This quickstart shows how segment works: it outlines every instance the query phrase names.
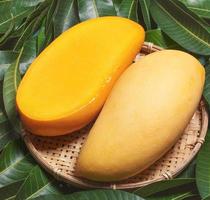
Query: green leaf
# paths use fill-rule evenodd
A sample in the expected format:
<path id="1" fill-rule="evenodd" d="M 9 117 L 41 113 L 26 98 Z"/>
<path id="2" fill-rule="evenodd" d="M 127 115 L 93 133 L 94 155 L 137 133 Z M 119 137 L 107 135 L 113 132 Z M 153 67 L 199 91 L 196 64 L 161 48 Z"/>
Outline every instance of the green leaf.
<path id="1" fill-rule="evenodd" d="M 183 172 L 180 172 L 182 173 L 178 175 L 177 178 L 195 178 L 195 171 L 196 163 L 196 159 L 194 159 L 187 167 Z"/>
<path id="2" fill-rule="evenodd" d="M 76 0 L 61 0 L 63 1 L 58 1 L 58 6 L 54 19 L 54 31 L 55 37 L 56 37 L 69 28 L 74 25 L 78 23 L 79 23 L 79 18 L 78 13 L 77 4 Z"/>
<path id="3" fill-rule="evenodd" d="M 205 82 L 204 90 L 203 94 L 205 98 L 208 103 L 209 106 L 210 104 L 210 61 L 208 61 L 208 63 L 205 68 L 206 73 Z"/>
<path id="4" fill-rule="evenodd" d="M 11 64 L 11 63 L 15 62 L 16 58 L 17 58 L 18 54 L 17 52 L 9 51 L 0 51 L 0 80 L 3 80 L 4 75 L 6 71 Z"/>
<path id="5" fill-rule="evenodd" d="M 21 187 L 17 193 L 16 196 L 15 200 L 26 200 L 35 198 L 43 195 L 56 194 L 63 194 L 63 192 L 61 188 L 59 187 L 54 178 L 46 174 L 39 166 L 35 166 L 31 171 Z"/>
<path id="6" fill-rule="evenodd" d="M 210 200 L 210 196 L 208 196 L 202 199 L 203 200 Z"/>
<path id="7" fill-rule="evenodd" d="M 117 14 L 118 16 L 119 10 L 120 5 L 122 1 L 123 0 L 113 0 L 113 3 Z"/>
<path id="8" fill-rule="evenodd" d="M 44 18 L 47 12 L 47 8 L 45 8 L 40 14 L 37 18 L 33 19 L 30 23 L 24 30 L 22 34 L 19 39 L 18 39 L 14 48 L 15 51 L 16 49 L 16 51 L 22 48 L 22 47 L 26 40 L 28 40 L 33 34 L 33 33 L 37 31 L 37 30 L 41 25 L 42 21 Z"/>
<path id="9" fill-rule="evenodd" d="M 25 26 L 29 24 L 30 22 L 34 20 L 34 18 L 37 18 L 40 14 L 40 13 L 44 11 L 46 7 L 47 8 L 50 4 L 50 0 L 46 0 L 42 3 L 38 5 L 36 9 L 34 9 L 34 11 L 29 15 L 28 16 L 26 19 L 25 23 L 24 24 Z"/>
<path id="10" fill-rule="evenodd" d="M 166 34 L 183 47 L 188 50 L 197 54 L 210 55 L 210 34 L 207 29 L 205 22 L 192 12 L 185 7 L 182 3 L 175 0 L 167 0 L 169 1 L 161 0 L 152 0 L 150 10 L 153 18 L 160 27 Z"/>
<path id="11" fill-rule="evenodd" d="M 49 2 L 50 1 L 45 1 L 45 2 L 41 4 L 28 16 L 26 20 L 22 25 L 19 31 L 18 29 L 17 31 L 20 32 L 18 36 L 16 32 L 16 35 L 19 37 L 15 45 L 14 50 L 18 50 L 22 47 L 26 40 L 27 40 L 38 30 L 41 25 L 42 21 L 44 18 L 48 10 Z"/>
<path id="12" fill-rule="evenodd" d="M 190 183 L 194 183 L 195 181 L 195 179 L 193 178 L 179 178 L 181 179 L 176 179 L 166 180 L 154 183 L 146 186 L 142 188 L 138 189 L 135 191 L 133 192 L 136 194 L 143 197 L 147 197 L 157 193 L 160 192 L 165 191 L 169 189 L 182 186 Z"/>
<path id="13" fill-rule="evenodd" d="M 12 135 L 11 128 L 9 122 L 7 118 L 3 112 L 4 111 L 0 110 L 0 150 L 1 152 L 3 148 L 10 142 L 14 139 L 15 139 L 15 135 L 13 133 Z"/>
<path id="14" fill-rule="evenodd" d="M 139 0 L 140 5 L 141 7 L 141 11 L 143 16 L 144 22 L 146 26 L 147 30 L 150 30 L 152 26 L 151 27 L 151 22 L 149 9 L 150 5 L 150 0 Z"/>
<path id="15" fill-rule="evenodd" d="M 34 7 L 25 7 L 21 5 L 22 0 L 17 1 L 11 0 L 4 0 L 0 1 L 0 11 L 1 15 L 0 20 L 0 33 L 3 33 L 7 31 L 10 26 L 11 23 L 14 19 L 15 23 L 15 28 L 16 28 L 22 23 L 23 19 L 27 17 L 33 10 Z"/>
<path id="16" fill-rule="evenodd" d="M 37 6 L 39 3 L 46 2 L 46 0 L 22 0 L 22 2 L 20 0 L 16 0 L 17 2 L 22 3 L 22 5 L 22 6 L 27 7 Z"/>
<path id="17" fill-rule="evenodd" d="M 4 77 L 3 88 L 3 98 L 5 110 L 8 118 L 15 131 L 18 133 L 21 133 L 21 124 L 17 116 L 16 105 L 16 92 L 21 79 L 21 76 L 19 70 L 20 58 L 22 54 L 23 50 L 24 49 L 22 49 L 16 61 L 10 65 L 10 66 L 7 70 Z"/>
<path id="18" fill-rule="evenodd" d="M 122 191 L 114 190 L 95 190 L 91 191 L 87 191 L 74 193 L 70 195 L 51 195 L 41 196 L 37 198 L 33 199 L 36 200 L 75 200 L 144 200 L 144 199 L 140 197 L 133 194 Z"/>
<path id="19" fill-rule="evenodd" d="M 37 54 L 38 56 L 45 47 L 46 41 L 45 26 L 45 21 L 43 21 L 43 23 L 41 27 L 38 32 L 37 37 L 37 48 L 36 46 L 37 50 Z"/>
<path id="20" fill-rule="evenodd" d="M 93 18 L 104 16 L 115 16 L 116 14 L 116 13 L 112 0 L 78 0 L 78 2 L 79 16 L 81 21 L 84 21 L 88 19 Z"/>
<path id="21" fill-rule="evenodd" d="M 202 147 L 198 154 L 197 158 L 196 171 L 196 181 L 197 187 L 202 198 L 206 198 L 205 197 L 210 195 L 210 155 L 210 130 L 208 130 L 205 140 L 205 142 Z"/>
<path id="22" fill-rule="evenodd" d="M 182 49 L 179 45 L 170 38 L 159 29 L 156 29 L 152 30 L 146 31 L 146 36 L 145 41 L 150 42 L 163 48 L 170 49 Z"/>
<path id="23" fill-rule="evenodd" d="M 147 200 L 184 200 L 190 198 L 188 197 L 193 197 L 193 198 L 198 195 L 196 195 L 190 192 L 185 192 L 181 193 L 169 194 L 161 196 L 159 195 L 152 197 L 147 198 Z"/>
<path id="24" fill-rule="evenodd" d="M 165 38 L 161 30 L 159 29 L 156 29 L 152 30 L 146 31 L 146 36 L 145 41 L 150 42 L 163 48 L 167 48 L 167 44 L 166 43 Z"/>
<path id="25" fill-rule="evenodd" d="M 54 26 L 53 19 L 54 21 L 54 16 L 58 7 L 58 3 L 60 3 L 56 0 L 52 0 L 48 10 L 45 22 L 45 38 L 46 38 L 43 45 L 43 48 L 49 45 L 54 39 Z"/>
<path id="26" fill-rule="evenodd" d="M 203 18 L 210 19 L 210 1 L 208 0 L 179 0 L 182 2 L 191 10 L 196 14 L 201 17 Z"/>
<path id="27" fill-rule="evenodd" d="M 10 40 L 15 40 L 15 42 L 18 38 L 19 37 L 20 37 L 25 28 L 26 24 L 26 23 L 25 19 L 24 22 L 19 25 L 21 26 L 19 26 L 15 29 L 13 31 L 9 37 L 8 39 L 7 37 L 8 42 Z M 11 49 L 13 49 L 12 47 Z"/>
<path id="28" fill-rule="evenodd" d="M 57 7 L 57 0 L 51 0 L 51 2 L 47 13 L 46 20 L 46 36 L 51 29 L 52 29 L 53 23 L 54 14 Z"/>
<path id="29" fill-rule="evenodd" d="M 5 200 L 14 199 L 16 194 L 18 191 L 23 182 L 24 181 L 18 181 L 20 182 L 15 182 L 11 184 L 4 187 L 0 188 L 0 196 L 1 194 L 0 198 L 1 200 Z"/>
<path id="30" fill-rule="evenodd" d="M 196 185 L 193 183 L 188 183 L 190 184 L 181 185 L 177 187 L 172 188 L 149 196 L 145 199 L 149 200 L 180 200 L 192 198 L 194 200 L 198 196 L 197 191 Z"/>
<path id="31" fill-rule="evenodd" d="M 28 68 L 28 67 L 33 61 L 36 57 L 37 55 L 36 42 L 37 42 L 35 37 L 33 37 L 31 38 L 24 43 L 24 47 L 22 55 L 20 61 L 20 67 L 19 67 L 21 75 L 25 74 L 25 73 Z"/>
<path id="32" fill-rule="evenodd" d="M 0 44 L 1 46 L 6 42 L 13 31 L 14 29 L 15 23 L 14 25 L 14 20 L 12 20 L 8 29 L 3 35 L 3 36 L 0 37 Z M 13 18 L 13 15 L 12 16 Z"/>
<path id="33" fill-rule="evenodd" d="M 31 170 L 31 169 L 34 165 L 34 162 L 32 158 L 26 150 L 25 148 L 25 144 L 20 140 L 15 140 L 8 144 L 3 151 L 0 156 L 0 188 L 6 186 L 10 184 L 24 180 L 27 176 Z"/>
<path id="34" fill-rule="evenodd" d="M 138 7 L 138 0 L 123 0 L 119 8 L 119 14 L 120 16 L 128 18 L 137 22 L 139 21 L 138 16 L 138 11 L 137 13 Z"/>
<path id="35" fill-rule="evenodd" d="M 20 73 L 23 74 L 24 74 L 29 64 L 33 61 L 36 56 L 36 39 L 34 38 L 29 39 L 31 40 L 26 41 L 24 45 L 24 49 L 20 60 Z M 16 51 L 0 51 L 0 81 L 3 80 L 5 72 L 6 72 L 8 68 L 17 58 L 19 53 Z"/>

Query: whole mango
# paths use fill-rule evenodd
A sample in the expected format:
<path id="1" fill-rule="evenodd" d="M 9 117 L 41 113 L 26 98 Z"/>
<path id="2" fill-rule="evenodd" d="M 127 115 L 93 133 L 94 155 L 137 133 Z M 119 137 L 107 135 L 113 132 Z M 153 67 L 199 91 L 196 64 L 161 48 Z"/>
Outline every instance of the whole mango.
<path id="1" fill-rule="evenodd" d="M 79 156 L 76 170 L 78 175 L 92 180 L 101 181 L 119 181 L 135 175 L 151 165 L 167 152 L 175 143 L 179 138 L 193 115 L 199 103 L 202 93 L 205 77 L 205 72 L 203 66 L 192 56 L 184 52 L 173 50 L 163 50 L 146 56 L 130 66 L 117 81 L 101 112 L 89 134 Z"/>

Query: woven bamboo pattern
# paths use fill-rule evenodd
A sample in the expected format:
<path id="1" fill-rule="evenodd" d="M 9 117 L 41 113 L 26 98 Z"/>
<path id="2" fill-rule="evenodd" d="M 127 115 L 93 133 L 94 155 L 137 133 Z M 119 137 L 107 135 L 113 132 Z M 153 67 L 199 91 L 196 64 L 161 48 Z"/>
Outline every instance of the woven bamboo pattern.
<path id="1" fill-rule="evenodd" d="M 102 183 L 91 181 L 81 178 L 76 177 L 74 173 L 77 160 L 81 148 L 87 137 L 92 124 L 90 124 L 86 127 L 72 134 L 56 137 L 42 137 L 36 136 L 25 131 L 23 131 L 23 138 L 29 150 L 38 163 L 56 178 L 63 181 L 81 188 L 101 188 L 124 189 L 130 189 L 144 186 L 154 182 L 166 179 L 171 179 L 180 173 L 194 157 L 196 155 L 204 141 L 207 130 L 208 122 L 208 116 L 204 101 L 202 99 L 194 115 L 183 133 L 181 137 L 168 153 L 167 153 L 159 160 L 147 169 L 139 174 L 126 180 L 118 182 L 108 183 Z M 161 48 L 150 43 L 144 43 L 140 53 L 135 60 L 137 60 L 143 56 L 156 51 L 162 50 Z"/>

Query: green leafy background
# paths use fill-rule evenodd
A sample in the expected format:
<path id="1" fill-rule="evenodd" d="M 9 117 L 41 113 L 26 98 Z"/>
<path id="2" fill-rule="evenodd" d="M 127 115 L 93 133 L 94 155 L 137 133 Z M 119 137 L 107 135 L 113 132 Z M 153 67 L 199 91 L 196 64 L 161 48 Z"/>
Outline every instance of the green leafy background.
<path id="1" fill-rule="evenodd" d="M 15 99 L 17 87 L 22 77 L 30 64 L 40 52 L 65 30 L 78 23 L 95 17 L 116 15 L 128 18 L 135 21 L 143 26 L 146 32 L 146 40 L 167 49 L 179 49 L 190 53 L 199 59 L 206 69 L 206 81 L 204 91 L 204 96 L 209 106 L 210 100 L 210 63 L 209 59 L 210 53 L 210 0 L 0 0 L 0 200 L 15 200 L 34 199 L 53 200 L 53 199 L 68 200 L 157 200 L 210 199 L 210 130 L 207 134 L 206 140 L 198 155 L 184 171 L 176 179 L 162 181 L 131 191 L 107 190 L 82 190 L 58 181 L 44 171 L 34 160 L 26 148 L 20 137 L 20 133 L 22 128 L 15 106 Z"/>

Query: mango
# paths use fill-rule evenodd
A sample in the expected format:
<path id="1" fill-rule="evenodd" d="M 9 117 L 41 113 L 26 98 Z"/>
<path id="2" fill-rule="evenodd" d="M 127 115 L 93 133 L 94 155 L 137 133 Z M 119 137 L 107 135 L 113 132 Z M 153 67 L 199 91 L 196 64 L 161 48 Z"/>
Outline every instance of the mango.
<path id="1" fill-rule="evenodd" d="M 205 77 L 205 72 L 203 66 L 192 56 L 186 53 L 175 50 L 164 50 L 146 56 L 130 66 L 120 77 L 113 88 L 100 114 L 91 130 L 78 158 L 76 169 L 77 175 L 91 180 L 100 181 L 117 181 L 129 178 L 139 173 L 151 165 L 167 152 L 176 142 L 192 117 L 199 103 L 202 93 Z"/>
<path id="2" fill-rule="evenodd" d="M 19 113 L 24 126 L 27 130 L 37 135 L 52 136 L 67 134 L 79 129 L 83 127 L 96 117 L 103 105 L 113 85 L 122 72 L 131 64 L 143 43 L 145 34 L 143 28 L 138 24 L 128 19 L 117 17 L 103 17 L 89 20 L 88 20 L 69 29 L 51 43 L 35 60 L 30 66 L 18 87 L 16 101 Z"/>

